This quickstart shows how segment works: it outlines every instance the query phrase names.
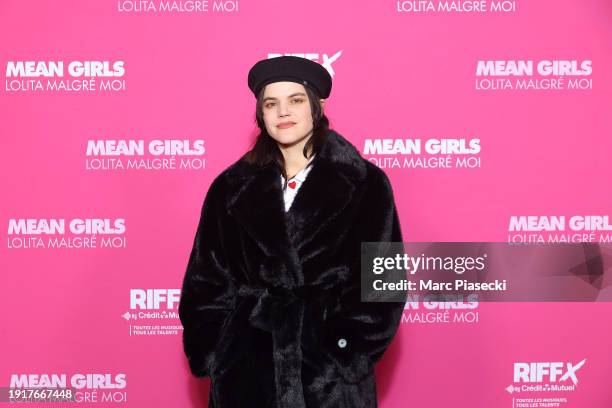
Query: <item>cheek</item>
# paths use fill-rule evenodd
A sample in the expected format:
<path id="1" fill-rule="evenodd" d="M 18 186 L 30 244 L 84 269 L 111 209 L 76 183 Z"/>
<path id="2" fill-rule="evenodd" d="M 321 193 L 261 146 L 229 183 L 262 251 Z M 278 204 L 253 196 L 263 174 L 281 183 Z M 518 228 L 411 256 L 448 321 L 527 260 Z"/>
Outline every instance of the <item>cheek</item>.
<path id="1" fill-rule="evenodd" d="M 273 127 L 273 119 L 269 113 L 267 115 L 264 111 L 263 117 L 264 123 L 265 123 L 267 127 Z"/>
<path id="2" fill-rule="evenodd" d="M 299 112 L 300 120 L 305 123 L 307 124 L 312 123 L 312 117 L 310 109 L 307 107 L 306 107 Z"/>

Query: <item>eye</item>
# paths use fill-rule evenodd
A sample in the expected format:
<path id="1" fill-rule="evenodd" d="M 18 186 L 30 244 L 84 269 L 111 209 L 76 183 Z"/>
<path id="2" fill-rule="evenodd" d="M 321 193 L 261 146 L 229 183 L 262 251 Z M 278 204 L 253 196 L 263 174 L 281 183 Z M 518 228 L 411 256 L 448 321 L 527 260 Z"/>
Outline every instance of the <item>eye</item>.
<path id="1" fill-rule="evenodd" d="M 270 108 L 274 106 L 276 104 L 272 102 L 268 102 L 270 103 L 266 103 L 264 106 L 267 108 Z"/>
<path id="2" fill-rule="evenodd" d="M 300 103 L 305 101 L 303 100 L 305 99 L 298 98 L 297 99 L 293 99 L 292 102 Z"/>

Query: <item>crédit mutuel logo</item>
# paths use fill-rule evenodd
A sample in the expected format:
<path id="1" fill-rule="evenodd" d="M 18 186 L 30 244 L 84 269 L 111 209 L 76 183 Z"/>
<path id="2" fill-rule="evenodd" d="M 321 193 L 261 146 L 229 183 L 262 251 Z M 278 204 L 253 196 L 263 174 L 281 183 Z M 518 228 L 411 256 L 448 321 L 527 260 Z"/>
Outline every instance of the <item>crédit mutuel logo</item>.
<path id="1" fill-rule="evenodd" d="M 586 362 L 586 358 L 576 363 L 568 362 L 514 362 L 514 375 L 513 384 L 509 385 L 505 390 L 509 393 L 559 391 L 574 391 L 578 384 L 578 370 L 582 368 Z"/>
<path id="2" fill-rule="evenodd" d="M 320 64 L 328 71 L 331 77 L 335 77 L 335 71 L 332 65 L 335 61 L 337 61 L 342 54 L 343 50 L 341 50 L 330 56 L 329 54 L 321 53 L 268 53 L 267 58 L 273 58 L 283 56 L 295 56 L 305 58 L 311 60 Z"/>

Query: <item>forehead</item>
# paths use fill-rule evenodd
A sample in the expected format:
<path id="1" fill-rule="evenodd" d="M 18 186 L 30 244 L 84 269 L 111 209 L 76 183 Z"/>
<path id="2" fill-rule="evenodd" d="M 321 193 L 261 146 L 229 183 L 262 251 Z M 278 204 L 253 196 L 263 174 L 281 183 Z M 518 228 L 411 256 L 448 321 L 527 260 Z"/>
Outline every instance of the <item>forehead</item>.
<path id="1" fill-rule="evenodd" d="M 295 82 L 285 81 L 281 81 L 268 84 L 265 87 L 263 96 L 266 97 L 283 98 L 299 92 L 306 93 L 305 87 L 301 84 Z"/>

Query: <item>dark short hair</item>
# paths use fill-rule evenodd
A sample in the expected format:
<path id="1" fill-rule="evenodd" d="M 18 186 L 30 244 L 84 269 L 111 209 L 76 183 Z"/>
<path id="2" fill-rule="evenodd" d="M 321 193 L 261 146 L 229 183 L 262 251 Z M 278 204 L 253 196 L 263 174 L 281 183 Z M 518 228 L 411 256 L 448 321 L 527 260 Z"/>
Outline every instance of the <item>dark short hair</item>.
<path id="1" fill-rule="evenodd" d="M 256 138 L 254 145 L 243 157 L 247 162 L 261 166 L 274 165 L 278 167 L 285 180 L 285 184 L 282 189 L 286 188 L 287 180 L 284 158 L 275 140 L 268 134 L 263 117 L 263 98 L 265 87 L 262 88 L 257 97 L 255 119 L 257 125 L 260 131 Z M 325 115 L 319 101 L 320 97 L 316 90 L 307 85 L 304 85 L 311 109 L 313 121 L 313 133 L 305 145 L 303 151 L 304 157 L 309 158 L 318 153 L 323 143 L 329 128 L 329 120 Z M 309 150 L 311 150 L 311 156 L 307 155 Z"/>

